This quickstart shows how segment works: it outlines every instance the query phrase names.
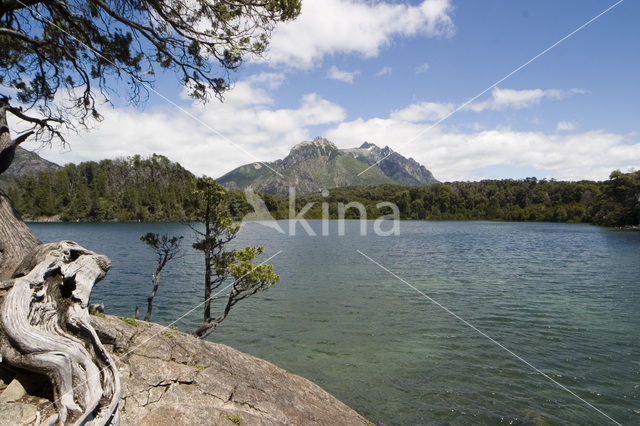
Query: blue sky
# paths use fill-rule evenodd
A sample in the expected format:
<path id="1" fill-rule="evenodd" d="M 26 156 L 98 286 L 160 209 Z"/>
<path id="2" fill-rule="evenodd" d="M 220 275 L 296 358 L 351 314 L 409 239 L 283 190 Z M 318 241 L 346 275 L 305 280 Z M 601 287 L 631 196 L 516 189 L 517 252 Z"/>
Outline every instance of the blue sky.
<path id="1" fill-rule="evenodd" d="M 190 114 L 186 114 L 154 94 L 143 108 L 132 108 L 116 101 L 117 108 L 103 111 L 106 120 L 90 132 L 70 137 L 71 151 L 58 148 L 40 151 L 43 157 L 62 163 L 156 152 L 167 156 L 195 172 L 217 177 L 241 164 L 284 157 L 293 144 L 323 135 L 342 148 L 360 145 L 364 140 L 387 146 L 422 163 L 441 180 L 477 180 L 485 178 L 520 178 L 532 176 L 562 179 L 605 179 L 613 169 L 640 169 L 640 25 L 640 2 L 626 0 L 464 108 L 434 126 L 442 118 L 616 2 L 585 0 L 548 1 L 534 0 L 507 1 L 431 0 L 406 2 L 350 0 L 303 0 L 302 17 L 277 29 L 266 58 L 252 58 L 232 77 L 237 82 L 224 103 L 195 104 L 183 96 L 179 84 L 169 75 L 160 76 L 155 88 Z"/>

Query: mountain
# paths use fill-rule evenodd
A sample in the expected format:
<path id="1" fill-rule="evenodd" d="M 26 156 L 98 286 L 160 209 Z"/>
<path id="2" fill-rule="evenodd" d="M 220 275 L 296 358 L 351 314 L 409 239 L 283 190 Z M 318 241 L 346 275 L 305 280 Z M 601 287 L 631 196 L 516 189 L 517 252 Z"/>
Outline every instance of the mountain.
<path id="1" fill-rule="evenodd" d="M 54 171 L 60 168 L 58 165 L 42 158 L 34 152 L 18 147 L 16 150 L 14 159 L 12 164 L 4 173 L 0 175 L 0 186 L 23 176 L 31 174 L 35 174 L 42 171 Z"/>
<path id="2" fill-rule="evenodd" d="M 374 144 L 365 141 L 359 148 L 347 149 L 345 151 L 354 157 L 366 162 L 370 165 L 376 164 L 374 167 L 378 168 L 385 176 L 389 177 L 397 183 L 407 186 L 420 186 L 438 183 L 431 172 L 412 158 L 406 158 L 386 146 L 382 149 Z"/>
<path id="3" fill-rule="evenodd" d="M 374 144 L 365 142 L 358 148 L 340 149 L 333 143 L 324 138 L 318 137 L 313 140 L 295 145 L 284 159 L 271 162 L 249 164 L 239 167 L 217 179 L 220 184 L 230 189 L 243 189 L 251 186 L 253 190 L 276 194 L 287 194 L 289 186 L 295 186 L 298 193 L 309 193 L 331 188 L 355 186 L 367 186 L 383 184 L 396 184 L 414 186 L 427 185 L 438 182 L 426 168 L 410 158 L 408 159 L 386 147 L 381 149 Z"/>

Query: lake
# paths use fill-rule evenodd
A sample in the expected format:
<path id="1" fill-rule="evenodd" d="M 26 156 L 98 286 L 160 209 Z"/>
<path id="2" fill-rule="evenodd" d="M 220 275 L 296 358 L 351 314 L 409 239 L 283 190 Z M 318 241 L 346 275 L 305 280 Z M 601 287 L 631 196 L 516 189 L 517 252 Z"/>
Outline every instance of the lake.
<path id="1" fill-rule="evenodd" d="M 265 245 L 264 260 L 282 250 L 271 262 L 282 279 L 273 289 L 238 304 L 210 339 L 268 360 L 289 371 L 309 378 L 374 422 L 382 424 L 559 424 L 612 424 L 610 420 L 558 385 L 564 386 L 621 424 L 640 424 L 640 233 L 571 224 L 402 221 L 399 236 L 376 236 L 370 221 L 368 236 L 360 236 L 359 222 L 346 222 L 346 235 L 338 237 L 337 222 L 331 222 L 329 236 L 308 236 L 300 226 L 296 236 L 284 235 L 260 224 L 247 224 L 234 243 L 238 246 L 252 244 Z M 202 302 L 203 259 L 192 247 L 193 232 L 184 224 L 31 224 L 32 228 L 43 241 L 70 239 L 111 258 L 113 265 L 106 279 L 95 287 L 91 301 L 104 303 L 108 314 L 132 316 L 137 304 L 143 317 L 155 262 L 152 252 L 137 238 L 148 231 L 184 236 L 184 254 L 166 267 L 154 305 L 153 321 L 168 325 Z M 202 315 L 201 307 L 175 324 L 183 331 L 194 331 Z M 516 358 L 515 354 L 546 374 L 548 378 Z M 309 222 L 320 235 L 321 222 Z M 384 271 L 364 255 L 391 271 Z"/>

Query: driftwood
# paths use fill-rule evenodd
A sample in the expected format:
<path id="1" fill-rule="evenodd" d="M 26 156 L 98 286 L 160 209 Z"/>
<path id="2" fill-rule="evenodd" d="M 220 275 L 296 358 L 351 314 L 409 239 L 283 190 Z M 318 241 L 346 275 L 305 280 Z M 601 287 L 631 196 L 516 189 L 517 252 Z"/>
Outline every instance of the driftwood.
<path id="1" fill-rule="evenodd" d="M 93 253 L 70 241 L 40 245 L 27 255 L 16 270 L 12 280 L 4 280 L 2 287 L 9 288 L 0 307 L 0 353 L 3 362 L 30 371 L 46 375 L 52 382 L 54 390 L 54 403 L 58 414 L 47 420 L 47 424 L 117 424 L 120 393 L 120 379 L 114 361 L 106 351 L 89 321 L 88 302 L 93 285 L 104 277 L 110 265 L 108 257 Z"/>

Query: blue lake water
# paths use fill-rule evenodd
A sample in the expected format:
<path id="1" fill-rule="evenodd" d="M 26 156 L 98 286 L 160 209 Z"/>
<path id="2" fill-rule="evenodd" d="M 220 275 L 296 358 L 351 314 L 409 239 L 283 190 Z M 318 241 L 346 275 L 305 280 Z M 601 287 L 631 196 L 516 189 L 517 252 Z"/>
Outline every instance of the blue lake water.
<path id="1" fill-rule="evenodd" d="M 248 224 L 235 241 L 236 245 L 260 244 L 265 246 L 264 260 L 282 250 L 271 262 L 282 279 L 272 290 L 238 304 L 210 339 L 268 360 L 289 371 L 311 379 L 374 422 L 382 424 L 507 424 L 520 420 L 524 424 L 613 424 L 609 419 L 559 386 L 564 386 L 621 424 L 640 424 L 640 234 L 575 224 L 402 221 L 399 236 L 377 237 L 370 222 L 367 236 L 361 236 L 358 221 L 346 223 L 346 236 L 338 236 L 337 223 L 332 221 L 328 236 L 309 236 L 298 226 L 296 236 L 280 234 L 260 224 Z M 137 238 L 148 231 L 185 236 L 185 251 L 163 273 L 151 320 L 168 325 L 202 302 L 202 255 L 191 248 L 194 233 L 184 224 L 31 224 L 32 228 L 43 241 L 70 239 L 112 258 L 112 268 L 106 279 L 95 287 L 92 300 L 105 303 L 107 313 L 131 317 L 137 304 L 143 316 L 155 258 Z M 193 331 L 202 317 L 201 307 L 175 324 L 184 331 Z M 514 353 L 559 383 L 556 384 L 515 357 Z M 495 343 L 455 317 L 454 313 L 496 341 Z M 363 253 L 397 275 L 396 277 L 364 257 Z M 309 222 L 319 235 L 321 222 Z M 415 289 L 443 305 L 438 306 Z"/>

